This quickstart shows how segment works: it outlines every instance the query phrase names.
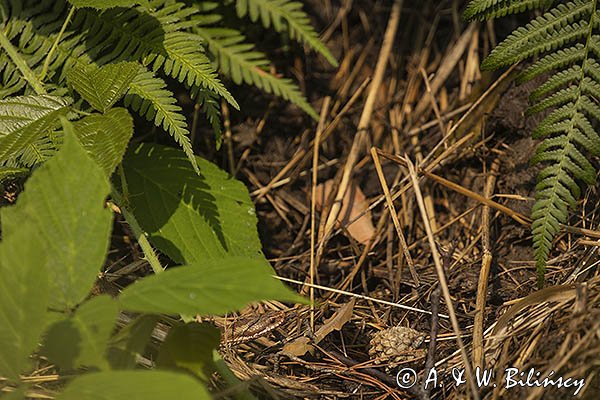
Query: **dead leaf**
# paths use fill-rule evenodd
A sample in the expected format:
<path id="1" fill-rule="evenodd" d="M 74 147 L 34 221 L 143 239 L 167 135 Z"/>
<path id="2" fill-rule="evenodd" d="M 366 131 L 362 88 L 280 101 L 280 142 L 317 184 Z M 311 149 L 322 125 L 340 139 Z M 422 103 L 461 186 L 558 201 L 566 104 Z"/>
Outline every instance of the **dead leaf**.
<path id="1" fill-rule="evenodd" d="M 353 314 L 353 310 L 355 303 L 355 297 L 352 300 L 345 304 L 336 311 L 333 316 L 326 320 L 324 324 L 319 328 L 315 334 L 314 344 L 317 344 L 329 334 L 335 330 L 341 330 L 344 325 L 350 320 Z M 311 341 L 308 337 L 304 336 L 296 339 L 284 345 L 282 352 L 285 354 L 289 354 L 298 357 L 303 357 L 307 352 L 314 353 L 314 346 L 310 343 Z"/>
<path id="2" fill-rule="evenodd" d="M 355 303 L 356 298 L 352 298 L 349 302 L 345 304 L 336 311 L 333 316 L 326 320 L 324 324 L 319 328 L 315 334 L 315 344 L 317 344 L 323 339 L 330 333 L 335 330 L 341 330 L 344 325 L 350 320 L 353 314 L 353 310 Z"/>
<path id="3" fill-rule="evenodd" d="M 368 209 L 369 204 L 364 194 L 358 186 L 352 183 L 347 190 L 342 202 L 342 207 L 337 219 L 338 224 L 345 226 L 351 221 L 357 218 Z M 375 228 L 372 222 L 371 212 L 369 210 L 357 220 L 346 227 L 347 232 L 353 239 L 365 246 L 375 234 Z M 321 210 L 325 202 L 328 198 L 334 186 L 333 180 L 329 180 L 316 186 L 316 208 Z"/>
<path id="4" fill-rule="evenodd" d="M 314 352 L 314 347 L 310 343 L 310 338 L 303 336 L 305 337 L 300 337 L 291 342 L 285 344 L 282 350 L 283 354 L 290 354 L 294 356 L 299 357 L 304 356 L 308 352 Z"/>

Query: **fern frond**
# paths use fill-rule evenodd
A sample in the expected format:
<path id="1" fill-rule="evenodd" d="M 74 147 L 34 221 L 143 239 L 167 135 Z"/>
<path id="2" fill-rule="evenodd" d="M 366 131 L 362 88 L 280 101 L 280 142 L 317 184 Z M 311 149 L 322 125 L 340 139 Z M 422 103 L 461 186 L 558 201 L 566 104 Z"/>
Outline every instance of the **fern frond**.
<path id="1" fill-rule="evenodd" d="M 149 121 L 153 121 L 156 126 L 162 126 L 164 130 L 168 132 L 182 148 L 197 172 L 199 171 L 190 140 L 185 118 L 181 113 L 181 108 L 177 105 L 174 97 L 172 93 L 166 89 L 166 83 L 161 79 L 157 77 L 149 70 L 138 75 L 130 84 L 128 93 L 125 97 L 125 104 L 132 107 L 135 111 L 146 117 Z"/>
<path id="2" fill-rule="evenodd" d="M 533 9 L 544 8 L 553 3 L 553 0 L 474 0 L 468 4 L 464 12 L 465 19 L 470 20 L 483 20 L 492 18 L 496 18 Z"/>
<path id="3" fill-rule="evenodd" d="M 580 19 L 592 14 L 593 4 L 586 0 L 575 0 L 566 4 L 560 4 L 546 13 L 536 18 L 524 27 L 517 28 L 513 33 L 495 48 L 482 64 L 482 69 L 493 69 L 518 62 L 522 60 L 540 53 L 557 49 L 575 40 L 586 36 L 589 31 L 588 21 Z"/>
<path id="4" fill-rule="evenodd" d="M 239 110 L 239 105 L 220 81 L 209 59 L 203 54 L 202 41 L 200 36 L 192 34 L 180 32 L 174 32 L 165 35 L 163 44 L 167 55 L 167 57 L 155 53 L 147 56 L 144 61 L 144 65 L 152 64 L 152 69 L 155 71 L 162 67 L 166 74 L 192 87 L 201 87 L 212 91 L 222 97 L 235 108 Z"/>
<path id="5" fill-rule="evenodd" d="M 534 101 L 538 100 L 548 94 L 553 92 L 562 87 L 570 83 L 579 79 L 581 75 L 581 68 L 579 65 L 575 65 L 570 68 L 566 70 L 560 72 L 554 75 L 532 92 L 529 98 Z"/>
<path id="6" fill-rule="evenodd" d="M 267 71 L 270 62 L 263 53 L 254 50 L 254 45 L 244 42 L 244 37 L 239 31 L 223 28 L 202 28 L 194 29 L 206 42 L 210 51 L 215 55 L 215 60 L 220 71 L 231 78 L 237 84 L 244 83 L 258 87 L 268 93 L 274 94 L 294 103 L 316 120 L 318 118 L 318 114 L 301 93 L 298 87 L 289 79 L 276 77 Z"/>
<path id="7" fill-rule="evenodd" d="M 209 122 L 215 135 L 216 149 L 219 150 L 222 143 L 222 136 L 221 117 L 220 106 L 217 98 L 210 92 L 201 90 L 192 91 L 192 96 L 201 107 Z"/>
<path id="8" fill-rule="evenodd" d="M 335 58 L 321 41 L 311 24 L 307 15 L 302 9 L 302 3 L 296 1 L 284 0 L 236 0 L 236 7 L 238 16 L 243 17 L 248 15 L 253 22 L 260 20 L 265 28 L 272 26 L 278 32 L 282 32 L 287 31 L 291 39 L 305 44 L 325 57 L 331 65 L 337 67 L 338 63 Z"/>
<path id="9" fill-rule="evenodd" d="M 537 113 L 541 112 L 549 108 L 561 106 L 567 103 L 576 101 L 580 95 L 581 91 L 580 87 L 575 85 L 570 87 L 563 89 L 555 93 L 536 104 L 530 107 L 526 112 L 527 116 Z"/>
<path id="10" fill-rule="evenodd" d="M 520 73 L 517 79 L 517 83 L 525 83 L 541 75 L 565 66 L 571 65 L 584 59 L 585 53 L 584 44 L 579 43 L 572 47 L 564 49 L 560 49 L 543 57 Z"/>
<path id="11" fill-rule="evenodd" d="M 532 210 L 534 247 L 538 271 L 542 280 L 552 242 L 567 219 L 569 208 L 574 208 L 581 193 L 580 183 L 591 184 L 595 181 L 596 171 L 586 155 L 600 155 L 600 136 L 594 126 L 600 122 L 600 65 L 597 61 L 600 56 L 600 36 L 593 34 L 600 26 L 600 16 L 598 12 L 598 0 L 571 0 L 554 8 L 533 20 L 524 27 L 518 28 L 494 50 L 481 66 L 491 68 L 515 63 L 532 56 L 542 54 L 541 58 L 521 73 L 517 81 L 524 82 L 551 73 L 544 83 L 531 93 L 532 106 L 526 111 L 527 115 L 549 110 L 550 112 L 533 132 L 533 137 L 543 139 L 531 161 L 534 164 L 542 162 L 547 164 L 539 174 L 536 189 L 536 202 Z M 476 17 L 497 16 L 496 10 L 511 5 L 525 5 L 521 0 L 473 0 L 468 8 L 469 15 Z"/>
<path id="12" fill-rule="evenodd" d="M 87 35 L 91 38 L 88 43 L 89 51 L 97 57 L 97 63 L 102 64 L 119 60 L 135 61 L 140 59 L 144 65 L 149 66 L 156 72 L 161 69 L 168 75 L 190 86 L 202 87 L 211 90 L 228 101 L 234 108 L 239 109 L 239 105 L 220 81 L 210 61 L 205 55 L 201 37 L 195 34 L 182 31 L 194 26 L 196 22 L 186 19 L 198 11 L 179 2 L 171 3 L 163 1 L 152 3 L 160 8 L 148 14 L 141 12 L 137 9 L 124 10 L 110 10 L 100 13 L 88 11 L 77 21 L 83 27 L 90 27 Z"/>
<path id="13" fill-rule="evenodd" d="M 21 153 L 17 155 L 19 165 L 30 168 L 44 162 L 54 155 L 58 148 L 49 136 L 43 136 L 27 146 Z"/>

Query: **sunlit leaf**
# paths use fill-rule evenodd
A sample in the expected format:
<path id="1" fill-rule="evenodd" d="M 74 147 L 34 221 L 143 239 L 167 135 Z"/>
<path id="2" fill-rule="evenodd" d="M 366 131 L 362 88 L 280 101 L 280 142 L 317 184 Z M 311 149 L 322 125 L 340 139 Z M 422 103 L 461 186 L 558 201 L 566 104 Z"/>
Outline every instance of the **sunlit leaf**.
<path id="1" fill-rule="evenodd" d="M 123 307 L 134 311 L 158 313 L 196 315 L 221 314 L 240 309 L 252 301 L 264 300 L 303 301 L 300 297 L 274 278 L 272 268 L 262 260 L 239 257 L 233 257 L 216 260 L 210 260 L 168 270 L 160 274 L 147 277 L 137 281 L 125 289 L 119 298 Z"/>
<path id="2" fill-rule="evenodd" d="M 123 163 L 129 191 L 129 203 L 143 230 L 147 232 L 152 243 L 177 263 L 192 263 L 209 259 L 221 259 L 228 256 L 244 256 L 264 260 L 256 226 L 257 222 L 254 206 L 244 185 L 211 163 L 199 157 L 196 157 L 201 174 L 196 173 L 183 152 L 177 149 L 153 144 L 142 144 L 126 155 Z"/>
<path id="3" fill-rule="evenodd" d="M 128 89 L 129 85 L 140 71 L 141 67 L 137 62 L 121 62 L 120 63 L 110 64 L 99 67 L 93 64 L 85 67 L 79 67 L 71 69 L 67 76 L 68 82 L 92 107 L 101 112 L 105 113 L 119 100 L 124 96 Z M 98 3 L 106 4 L 111 2 L 103 1 Z"/>
<path id="4" fill-rule="evenodd" d="M 102 169 L 91 159 L 75 137 L 71 123 L 63 119 L 65 134 L 64 144 L 58 154 L 38 169 L 28 181 L 24 191 L 20 196 L 18 209 L 8 209 L 3 212 L 2 218 L 3 236 L 8 237 L 22 228 L 24 221 L 32 223 L 37 236 L 29 240 L 40 240 L 35 244 L 42 248 L 46 255 L 51 292 L 51 307 L 58 309 L 71 309 L 85 298 L 91 289 L 103 263 L 108 246 L 111 227 L 111 212 L 104 207 L 104 201 L 109 192 L 109 184 Z"/>
<path id="5" fill-rule="evenodd" d="M 73 380 L 66 388 L 64 392 L 57 396 L 56 400 L 161 400 L 175 398 L 179 400 L 207 400 L 211 398 L 201 383 L 189 375 L 164 371 L 112 371 L 86 374 Z"/>
<path id="6" fill-rule="evenodd" d="M 109 177 L 122 159 L 130 139 L 133 134 L 133 119 L 127 110 L 122 108 L 115 108 L 110 110 L 105 115 L 95 114 L 86 117 L 74 124 L 76 133 L 81 143 L 88 153 L 102 168 Z"/>

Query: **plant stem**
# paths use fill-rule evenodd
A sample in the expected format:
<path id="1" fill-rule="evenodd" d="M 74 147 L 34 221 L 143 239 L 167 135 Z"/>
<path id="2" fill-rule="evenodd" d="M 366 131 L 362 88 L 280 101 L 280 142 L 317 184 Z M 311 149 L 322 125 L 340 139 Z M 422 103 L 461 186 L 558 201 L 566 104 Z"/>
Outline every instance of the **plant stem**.
<path id="1" fill-rule="evenodd" d="M 52 46 L 45 60 L 42 71 L 39 78 L 41 82 L 44 80 L 48 70 L 52 57 L 55 52 L 62 37 L 75 11 L 75 7 L 72 5 L 66 18 L 57 37 Z"/>
<path id="2" fill-rule="evenodd" d="M 136 218 L 127 208 L 126 202 L 120 192 L 112 184 L 111 196 L 113 200 L 119 207 L 124 217 L 131 228 L 144 254 L 146 259 L 152 268 L 155 274 L 158 274 L 164 271 L 159 259 L 158 258 L 145 233 L 141 228 Z"/>
<path id="3" fill-rule="evenodd" d="M 41 81 L 37 79 L 37 78 L 23 57 L 19 53 L 2 30 L 0 30 L 0 45 L 6 52 L 12 61 L 19 70 L 25 79 L 32 87 L 39 96 L 47 93 Z"/>

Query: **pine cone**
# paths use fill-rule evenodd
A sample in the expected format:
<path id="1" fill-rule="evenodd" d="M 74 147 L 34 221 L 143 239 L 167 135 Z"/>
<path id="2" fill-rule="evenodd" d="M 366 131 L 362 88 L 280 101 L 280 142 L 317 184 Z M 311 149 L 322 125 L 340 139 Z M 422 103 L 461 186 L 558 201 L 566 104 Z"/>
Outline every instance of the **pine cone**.
<path id="1" fill-rule="evenodd" d="M 389 367 L 415 358 L 423 352 L 416 349 L 423 343 L 424 335 L 416 330 L 406 327 L 392 327 L 378 332 L 374 334 L 370 342 L 369 355 L 376 364 L 385 363 L 389 363 Z"/>

